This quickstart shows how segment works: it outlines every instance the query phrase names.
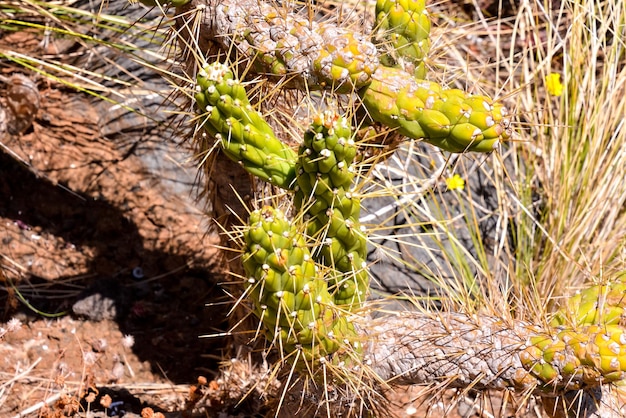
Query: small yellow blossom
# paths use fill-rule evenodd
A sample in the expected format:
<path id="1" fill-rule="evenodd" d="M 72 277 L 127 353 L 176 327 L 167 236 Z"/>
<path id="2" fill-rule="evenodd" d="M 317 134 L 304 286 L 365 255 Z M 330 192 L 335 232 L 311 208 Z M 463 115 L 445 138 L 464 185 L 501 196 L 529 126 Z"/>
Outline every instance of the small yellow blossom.
<path id="1" fill-rule="evenodd" d="M 561 96 L 563 93 L 564 87 L 560 80 L 560 74 L 556 73 L 551 73 L 545 77 L 546 87 L 549 94 L 553 96 Z"/>
<path id="2" fill-rule="evenodd" d="M 465 181 L 461 178 L 459 174 L 454 174 L 454 176 L 446 178 L 446 183 L 448 190 L 454 190 L 456 189 L 463 190 L 465 186 Z"/>

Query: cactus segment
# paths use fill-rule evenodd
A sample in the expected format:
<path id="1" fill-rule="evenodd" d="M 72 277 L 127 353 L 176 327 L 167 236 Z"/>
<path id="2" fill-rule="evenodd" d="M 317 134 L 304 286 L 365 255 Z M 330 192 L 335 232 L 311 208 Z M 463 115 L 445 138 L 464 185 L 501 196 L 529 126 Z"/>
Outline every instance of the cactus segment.
<path id="1" fill-rule="evenodd" d="M 324 25 L 320 27 L 328 41 L 313 63 L 313 67 L 320 79 L 320 87 L 328 86 L 333 90 L 339 93 L 350 93 L 361 88 L 369 83 L 372 74 L 379 65 L 376 55 L 372 54 L 372 44 L 366 41 L 362 35 L 351 32 L 337 31 L 335 26 Z"/>
<path id="2" fill-rule="evenodd" d="M 323 264 L 332 268 L 335 272 L 329 279 L 329 291 L 333 294 L 335 303 L 344 306 L 350 310 L 360 307 L 365 300 L 369 285 L 369 276 L 365 267 L 366 247 L 365 236 L 359 225 L 360 201 L 350 191 L 354 177 L 352 163 L 356 154 L 356 147 L 352 139 L 352 131 L 347 119 L 331 111 L 327 111 L 317 116 L 306 133 L 299 151 L 297 183 L 295 198 L 296 209 L 305 215 L 308 235 L 317 239 L 320 244 L 315 252 L 317 258 Z"/>
<path id="3" fill-rule="evenodd" d="M 555 387 L 566 384 L 571 387 L 572 382 L 578 382 L 582 385 L 596 385 L 600 382 L 614 382 L 626 378 L 626 331 L 621 325 L 589 325 L 578 331 L 569 328 L 559 327 L 554 335 L 538 334 L 531 337 L 526 349 L 519 355 L 524 366 L 536 377 L 544 382 L 546 386 Z"/>
<path id="4" fill-rule="evenodd" d="M 268 123 L 264 120 L 260 113 L 252 108 L 244 88 L 226 65 L 217 62 L 206 66 L 197 75 L 197 91 L 195 97 L 205 131 L 219 140 L 225 154 L 234 161 L 238 162 L 250 173 L 276 186 L 286 189 L 292 188 L 295 183 L 295 165 L 297 154 L 276 137 Z"/>
<path id="5" fill-rule="evenodd" d="M 565 306 L 557 312 L 551 323 L 552 326 L 571 326 L 576 327 L 596 324 L 619 325 L 623 324 L 626 315 L 624 307 L 626 303 L 626 284 L 622 279 L 605 285 L 595 285 L 583 290 L 568 299 Z"/>
<path id="6" fill-rule="evenodd" d="M 380 66 L 372 76 L 372 82 L 368 87 L 361 90 L 360 94 L 364 105 L 373 119 L 397 130 L 401 134 L 414 139 L 421 139 L 447 151 L 459 153 L 467 151 L 484 152 L 493 151 L 500 142 L 511 137 L 510 121 L 507 116 L 508 112 L 502 105 L 485 96 L 473 96 L 456 89 L 445 89 L 436 83 L 417 79 L 403 70 Z"/>
<path id="7" fill-rule="evenodd" d="M 382 64 L 392 67 L 398 67 L 420 79 L 424 79 L 426 75 L 425 59 L 430 49 L 430 41 L 429 37 L 431 25 L 424 0 L 377 0 L 375 9 L 376 17 L 376 39 L 381 48 L 389 50 L 381 57 Z"/>
<path id="8" fill-rule="evenodd" d="M 211 28 L 211 37 L 227 52 L 237 51 L 237 56 L 232 59 L 238 62 L 249 61 L 250 69 L 258 74 L 280 77 L 283 86 L 309 90 L 332 89 L 341 93 L 348 93 L 367 85 L 371 75 L 379 65 L 378 52 L 374 45 L 367 36 L 333 24 L 311 21 L 308 17 L 277 8 L 275 4 L 253 0 L 218 2 L 209 27 Z"/>
<path id="9" fill-rule="evenodd" d="M 566 303 L 555 315 L 549 324 L 553 330 L 549 333 L 538 333 L 529 339 L 529 344 L 520 357 L 524 365 L 530 372 L 549 386 L 558 386 L 560 382 L 579 382 L 579 385 L 594 386 L 603 382 L 613 382 L 626 379 L 626 331 L 623 327 L 624 321 L 624 303 L 626 296 L 626 276 L 622 276 L 609 283 L 589 287 L 569 298 Z"/>
<path id="10" fill-rule="evenodd" d="M 244 270 L 249 278 L 245 284 L 247 293 L 253 301 L 255 313 L 263 323 L 268 339 L 275 342 L 288 355 L 300 350 L 303 356 L 299 361 L 319 361 L 321 357 L 343 352 L 360 352 L 360 345 L 357 340 L 355 328 L 345 315 L 338 315 L 337 309 L 328 290 L 326 282 L 311 257 L 303 236 L 286 218 L 280 210 L 267 206 L 251 213 L 248 227 L 244 233 L 245 246 L 243 260 Z"/>

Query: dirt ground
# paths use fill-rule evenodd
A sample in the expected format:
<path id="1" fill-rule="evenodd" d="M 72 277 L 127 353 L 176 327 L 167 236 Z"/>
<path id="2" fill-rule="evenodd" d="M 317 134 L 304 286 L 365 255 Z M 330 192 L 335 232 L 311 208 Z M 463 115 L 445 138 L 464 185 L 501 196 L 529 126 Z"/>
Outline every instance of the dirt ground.
<path id="1" fill-rule="evenodd" d="M 86 408 L 85 396 L 88 392 L 109 393 L 119 412 L 141 412 L 141 406 L 150 405 L 155 411 L 182 410 L 189 386 L 200 376 L 211 378 L 225 341 L 219 338 L 199 338 L 225 329 L 223 308 L 205 304 L 218 302 L 226 295 L 217 288 L 223 278 L 218 268 L 214 236 L 210 234 L 199 203 L 187 194 L 179 194 L 145 166 L 140 158 L 118 142 L 103 137 L 98 122 L 100 115 L 88 97 L 40 84 L 41 107 L 33 124 L 23 134 L 6 137 L 0 155 L 0 231 L 2 264 L 1 322 L 19 318 L 22 326 L 6 335 L 0 347 L 1 368 L 0 416 L 12 416 L 31 409 L 31 415 L 60 416 L 74 408 Z M 140 392 L 156 394 L 141 400 L 132 395 L 135 384 Z M 173 141 L 169 142 L 172 156 L 180 156 Z M 83 405 L 75 405 L 81 397 Z M 44 401 L 40 408 L 31 408 Z"/>
<path id="2" fill-rule="evenodd" d="M 6 331 L 0 345 L 0 417 L 125 416 L 192 416 L 195 402 L 204 394 L 220 389 L 216 372 L 228 349 L 229 340 L 220 335 L 228 330 L 226 314 L 232 302 L 219 284 L 228 281 L 217 245 L 218 238 L 204 212 L 204 203 L 196 199 L 192 186 L 197 172 L 190 156 L 168 125 L 159 131 L 144 120 L 135 121 L 134 130 L 113 129 L 109 119 L 118 108 L 33 75 L 41 103 L 34 117 L 23 132 L 6 134 L 0 143 L 0 326 Z M 434 417 L 444 413 L 444 403 L 416 400 L 417 389 L 397 394 L 399 415 L 423 416 L 428 409 Z M 468 395 L 463 397 L 451 416 L 471 416 L 500 409 L 501 398 L 490 399 L 489 405 Z M 33 40 L 18 32 L 0 40 L 1 45 L 33 45 Z M 10 77 L 15 68 L 2 67 L 3 77 Z M 244 409 L 230 413 L 248 417 Z M 204 413 L 213 416 L 209 407 Z"/>

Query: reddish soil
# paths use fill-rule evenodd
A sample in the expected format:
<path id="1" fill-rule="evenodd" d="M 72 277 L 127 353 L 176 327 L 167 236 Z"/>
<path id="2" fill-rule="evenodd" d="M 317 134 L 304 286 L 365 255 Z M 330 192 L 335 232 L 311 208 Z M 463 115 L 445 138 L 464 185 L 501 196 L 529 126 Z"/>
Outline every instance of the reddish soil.
<path id="1" fill-rule="evenodd" d="M 109 395 L 119 411 L 139 413 L 147 405 L 155 411 L 182 410 L 189 386 L 200 376 L 211 376 L 222 353 L 224 340 L 199 336 L 224 330 L 225 310 L 205 305 L 225 298 L 217 283 L 222 280 L 214 236 L 207 233 L 208 223 L 202 212 L 202 204 L 196 203 L 188 191 L 181 193 L 144 165 L 136 148 L 164 147 L 183 165 L 186 157 L 173 141 L 128 143 L 104 137 L 99 122 L 103 113 L 88 96 L 39 82 L 40 108 L 32 125 L 19 135 L 5 135 L 0 152 L 0 290 L 0 326 L 15 317 L 23 323 L 17 331 L 7 333 L 0 346 L 0 416 L 12 417 L 43 401 L 49 401 L 28 415 L 61 416 L 83 408 L 102 409 L 97 398 L 90 407 L 85 400 L 89 392 Z M 54 395 L 65 389 L 60 399 Z"/>

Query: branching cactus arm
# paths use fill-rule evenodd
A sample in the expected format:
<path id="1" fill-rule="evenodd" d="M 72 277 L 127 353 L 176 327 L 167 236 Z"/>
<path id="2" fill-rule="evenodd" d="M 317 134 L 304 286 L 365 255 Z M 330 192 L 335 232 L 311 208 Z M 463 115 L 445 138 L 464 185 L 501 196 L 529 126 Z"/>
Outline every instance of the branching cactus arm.
<path id="1" fill-rule="evenodd" d="M 304 368 L 303 364 L 310 362 L 313 368 L 321 359 L 346 358 L 361 351 L 354 327 L 347 317 L 339 312 L 328 289 L 328 285 L 312 259 L 303 236 L 297 228 L 288 221 L 280 210 L 267 206 L 250 214 L 249 226 L 244 233 L 245 244 L 243 262 L 248 278 L 245 292 L 255 305 L 255 313 L 262 323 L 269 341 L 282 350 L 283 354 Z"/>
<path id="2" fill-rule="evenodd" d="M 532 328 L 527 324 L 506 324 L 500 319 L 489 317 L 473 318 L 462 313 L 431 314 L 403 312 L 374 321 L 373 326 L 364 327 L 361 331 L 367 334 L 371 350 L 366 351 L 377 374 L 390 382 L 401 384 L 428 384 L 438 380 L 447 381 L 454 387 L 467 387 L 471 385 L 479 390 L 513 388 L 524 390 L 533 390 L 542 383 L 527 372 L 519 356 L 523 350 Z"/>
<path id="3" fill-rule="evenodd" d="M 424 140 L 445 150 L 452 152 L 491 152 L 503 141 L 511 136 L 511 129 L 507 111 L 502 105 L 485 96 L 469 95 L 458 89 L 445 89 L 436 83 L 416 79 L 399 69 L 380 66 L 372 76 L 372 82 L 360 92 L 365 107 L 373 119 L 397 130 L 407 137 Z"/>
<path id="4" fill-rule="evenodd" d="M 622 273 L 616 280 L 605 284 L 591 286 L 582 290 L 567 300 L 565 306 L 558 311 L 551 322 L 551 325 L 555 327 L 562 326 L 574 326 L 578 327 L 596 324 L 618 325 L 623 324 L 626 317 L 625 305 L 626 295 L 626 273 Z"/>
<path id="5" fill-rule="evenodd" d="M 379 65 L 377 49 L 367 36 L 336 25 L 309 21 L 307 17 L 276 7 L 273 3 L 254 0 L 210 0 L 196 4 L 204 3 L 206 7 L 202 23 L 203 36 L 208 37 L 220 45 L 223 51 L 238 53 L 237 60 L 248 61 L 251 67 L 259 73 L 284 79 L 285 86 L 302 89 L 316 89 L 331 88 L 340 92 L 350 92 L 361 87 L 367 83 L 371 74 Z"/>
<path id="6" fill-rule="evenodd" d="M 223 150 L 228 157 L 242 165 L 249 173 L 281 188 L 288 189 L 294 187 L 296 153 L 276 137 L 272 129 L 259 113 L 250 105 L 245 88 L 226 65 L 215 63 L 206 65 L 197 73 L 197 92 L 195 97 L 205 131 L 219 141 Z"/>
<path id="7" fill-rule="evenodd" d="M 226 55 L 237 52 L 234 62 L 248 62 L 251 69 L 264 76 L 279 76 L 282 86 L 304 90 L 329 89 L 337 93 L 360 93 L 367 112 L 374 120 L 400 132 L 410 138 L 423 140 L 452 152 L 491 152 L 500 143 L 509 139 L 511 135 L 510 122 L 505 107 L 485 97 L 468 95 L 457 90 L 448 90 L 436 83 L 416 79 L 413 74 L 398 68 L 392 68 L 381 65 L 378 50 L 367 36 L 356 31 L 329 23 L 310 22 L 307 18 L 269 3 L 252 0 L 215 0 L 206 2 L 202 14 L 201 34 L 219 45 Z M 410 7 L 401 10 L 408 19 L 415 15 Z M 412 25 L 413 30 L 422 32 L 421 25 Z M 421 12 L 419 20 L 423 20 L 426 15 Z"/>
<path id="8" fill-rule="evenodd" d="M 626 375 L 626 367 L 622 367 L 619 361 L 626 352 L 626 346 L 617 342 L 624 334 L 622 328 L 592 326 L 577 332 L 570 329 L 556 330 L 546 330 L 534 325 L 517 321 L 505 321 L 500 318 L 485 316 L 471 316 L 460 313 L 447 313 L 431 314 L 403 312 L 375 321 L 362 329 L 371 345 L 366 351 L 377 374 L 387 380 L 405 384 L 422 384 L 444 379 L 453 387 L 472 387 L 479 390 L 508 388 L 523 392 L 533 392 L 542 396 L 554 396 L 574 390 L 587 389 L 607 383 L 624 379 Z"/>
<path id="9" fill-rule="evenodd" d="M 402 69 L 420 79 L 426 79 L 426 65 L 425 60 L 430 49 L 430 31 L 431 25 L 426 8 L 426 0 L 377 0 L 376 7 L 375 37 L 379 46 L 385 53 L 381 58 L 381 62 L 390 67 L 395 66 Z"/>
<path id="10" fill-rule="evenodd" d="M 355 172 L 354 159 L 357 151 L 351 127 L 347 119 L 334 111 L 328 110 L 316 116 L 304 136 L 304 140 L 300 148 L 297 166 L 297 186 L 294 198 L 295 207 L 306 223 L 308 235 L 318 243 L 314 251 L 321 263 L 331 268 L 332 272 L 327 279 L 336 304 L 350 310 L 355 310 L 363 305 L 367 297 L 369 285 L 369 276 L 366 266 L 366 241 L 365 232 L 359 222 L 361 207 L 360 198 L 353 192 Z"/>

